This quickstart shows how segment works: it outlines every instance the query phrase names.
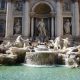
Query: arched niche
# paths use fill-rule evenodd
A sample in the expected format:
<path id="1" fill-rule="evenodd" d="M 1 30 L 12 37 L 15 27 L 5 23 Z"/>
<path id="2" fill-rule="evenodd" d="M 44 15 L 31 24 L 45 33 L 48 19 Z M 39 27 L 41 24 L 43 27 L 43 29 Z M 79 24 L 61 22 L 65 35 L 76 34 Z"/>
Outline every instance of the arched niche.
<path id="1" fill-rule="evenodd" d="M 37 25 L 41 19 L 43 19 L 45 24 L 45 27 L 47 31 L 47 34 L 50 38 L 52 35 L 52 31 L 51 33 L 52 29 L 53 25 L 54 27 L 54 21 L 51 19 L 54 18 L 53 9 L 52 5 L 50 3 L 42 1 L 43 2 L 39 2 L 35 4 L 32 8 L 32 9 L 31 13 L 32 11 L 31 19 L 31 36 L 39 36 L 37 35 L 38 31 L 37 33 L 38 30 L 36 29 L 37 27 Z M 52 14 L 53 14 L 53 15 L 52 16 Z M 52 23 L 53 23 L 53 24 L 52 25 Z"/>

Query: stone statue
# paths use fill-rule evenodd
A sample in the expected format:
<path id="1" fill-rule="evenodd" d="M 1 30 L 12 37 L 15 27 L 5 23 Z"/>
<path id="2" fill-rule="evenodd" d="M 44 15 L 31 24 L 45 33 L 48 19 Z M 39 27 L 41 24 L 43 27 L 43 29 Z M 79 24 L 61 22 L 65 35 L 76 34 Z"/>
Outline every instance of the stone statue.
<path id="1" fill-rule="evenodd" d="M 61 48 L 61 38 L 59 37 L 58 36 L 55 40 L 54 46 L 54 50 L 62 49 Z"/>
<path id="2" fill-rule="evenodd" d="M 76 57 L 77 54 L 71 52 L 73 51 L 69 50 L 66 54 L 65 57 L 65 65 L 68 67 L 75 68 L 79 66 L 78 61 Z"/>
<path id="3" fill-rule="evenodd" d="M 24 42 L 23 44 L 23 39 L 20 34 L 16 39 L 14 45 L 17 47 L 23 47 Z"/>
<path id="4" fill-rule="evenodd" d="M 39 39 L 43 42 L 45 40 L 46 34 L 45 24 L 42 18 L 41 21 L 39 21 L 38 25 L 37 25 L 39 33 Z"/>
<path id="5" fill-rule="evenodd" d="M 64 39 L 63 40 L 63 49 L 69 48 L 68 47 L 70 44 L 69 40 L 70 39 L 66 38 Z"/>
<path id="6" fill-rule="evenodd" d="M 67 19 L 64 25 L 64 30 L 65 34 L 70 34 L 70 30 L 71 24 L 69 20 L 70 19 Z"/>
<path id="7" fill-rule="evenodd" d="M 38 24 L 38 29 L 40 33 L 38 34 L 40 35 L 44 34 L 46 37 L 46 33 L 45 24 L 42 18 L 41 20 Z"/>
<path id="8" fill-rule="evenodd" d="M 15 34 L 19 34 L 21 30 L 20 20 L 18 19 L 17 23 L 16 23 L 14 28 Z"/>

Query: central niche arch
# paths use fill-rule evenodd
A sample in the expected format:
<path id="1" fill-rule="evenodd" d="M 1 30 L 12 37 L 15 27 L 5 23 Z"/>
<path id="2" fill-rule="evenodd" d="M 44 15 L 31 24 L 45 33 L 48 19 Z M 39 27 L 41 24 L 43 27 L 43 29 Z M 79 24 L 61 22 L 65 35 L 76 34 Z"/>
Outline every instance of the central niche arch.
<path id="1" fill-rule="evenodd" d="M 51 12 L 53 12 L 54 11 L 53 6 L 48 2 L 44 1 L 40 1 L 36 3 L 32 6 L 32 12 L 35 12 L 35 9 L 38 7 L 44 8 L 42 7 L 48 8 L 46 7 L 50 8 Z"/>
<path id="2" fill-rule="evenodd" d="M 44 23 L 45 23 L 45 27 L 47 31 L 46 30 L 48 37 L 51 37 L 52 33 L 51 34 L 52 29 L 51 31 L 52 25 L 52 19 L 53 15 L 52 17 L 51 12 L 53 12 L 53 8 L 52 5 L 47 2 L 41 1 L 43 2 L 39 2 L 35 4 L 32 8 L 32 11 L 31 11 L 33 15 L 31 17 L 31 36 L 38 36 L 39 34 L 37 27 L 38 29 L 38 26 L 37 26 L 40 20 L 43 19 Z M 38 34 L 37 35 L 37 33 L 38 33 Z"/>
<path id="3" fill-rule="evenodd" d="M 43 3 L 38 5 L 37 5 L 34 10 L 35 13 L 38 14 L 47 14 L 45 13 L 49 14 L 51 11 L 51 9 L 47 4 Z"/>

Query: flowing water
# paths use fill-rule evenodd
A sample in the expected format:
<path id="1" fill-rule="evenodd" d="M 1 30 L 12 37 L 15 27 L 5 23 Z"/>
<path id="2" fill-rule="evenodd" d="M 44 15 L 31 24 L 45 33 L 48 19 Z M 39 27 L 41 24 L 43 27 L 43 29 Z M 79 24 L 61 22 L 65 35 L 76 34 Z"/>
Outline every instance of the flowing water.
<path id="1" fill-rule="evenodd" d="M 34 68 L 36 67 L 30 67 L 24 66 L 18 65 L 20 66 L 0 66 L 0 80 L 80 80 L 80 68 L 74 68 L 74 69 L 63 67 L 38 67 Z"/>

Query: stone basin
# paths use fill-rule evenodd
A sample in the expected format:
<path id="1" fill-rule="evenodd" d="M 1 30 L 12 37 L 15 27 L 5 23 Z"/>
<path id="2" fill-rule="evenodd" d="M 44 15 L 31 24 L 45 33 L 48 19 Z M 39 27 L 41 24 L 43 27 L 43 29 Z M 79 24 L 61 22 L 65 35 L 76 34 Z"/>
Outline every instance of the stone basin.
<path id="1" fill-rule="evenodd" d="M 48 49 L 46 45 L 42 44 L 38 45 L 38 46 L 34 48 L 35 52 L 42 51 L 48 51 Z"/>

